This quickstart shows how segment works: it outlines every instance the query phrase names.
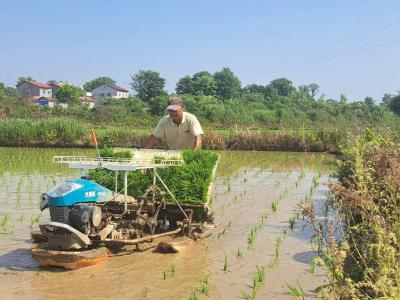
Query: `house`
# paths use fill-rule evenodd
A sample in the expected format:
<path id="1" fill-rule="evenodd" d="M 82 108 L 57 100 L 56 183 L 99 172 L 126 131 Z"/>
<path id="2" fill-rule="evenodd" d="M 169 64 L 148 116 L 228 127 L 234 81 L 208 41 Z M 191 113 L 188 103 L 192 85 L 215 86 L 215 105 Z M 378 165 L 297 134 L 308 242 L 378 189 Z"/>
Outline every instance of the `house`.
<path id="1" fill-rule="evenodd" d="M 103 84 L 99 86 L 92 90 L 92 94 L 95 101 L 97 101 L 101 98 L 106 97 L 111 97 L 117 99 L 129 98 L 128 97 L 128 90 L 125 89 L 113 83 L 114 84 Z"/>
<path id="2" fill-rule="evenodd" d="M 87 105 L 89 109 L 93 108 L 95 104 L 95 99 L 94 101 L 93 97 L 89 96 L 81 96 L 80 98 L 79 96 L 79 101 L 80 99 L 81 103 Z"/>
<path id="3" fill-rule="evenodd" d="M 51 80 L 46 83 L 50 86 L 50 89 L 51 87 L 53 97 L 55 97 L 57 92 L 57 91 L 65 84 L 61 82 L 57 82 L 56 80 Z"/>
<path id="4" fill-rule="evenodd" d="M 43 106 L 54 107 L 55 101 L 54 99 L 50 97 L 38 96 L 33 96 L 31 99 L 33 102 L 41 106 Z"/>
<path id="5" fill-rule="evenodd" d="M 24 81 L 16 85 L 17 92 L 23 97 L 27 98 L 28 99 L 32 99 L 32 97 L 41 97 L 52 98 L 52 90 L 50 86 L 48 84 L 36 81 Z"/>

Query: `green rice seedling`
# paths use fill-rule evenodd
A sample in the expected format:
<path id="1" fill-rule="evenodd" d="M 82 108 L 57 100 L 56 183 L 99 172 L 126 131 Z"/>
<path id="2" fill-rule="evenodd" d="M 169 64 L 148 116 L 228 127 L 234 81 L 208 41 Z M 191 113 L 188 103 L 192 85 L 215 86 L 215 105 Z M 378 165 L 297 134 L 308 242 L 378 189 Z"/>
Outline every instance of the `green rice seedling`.
<path id="1" fill-rule="evenodd" d="M 295 286 L 293 286 L 287 283 L 285 283 L 289 290 L 290 295 L 303 299 L 305 299 L 305 294 L 304 289 L 300 286 L 298 280 L 297 282 L 297 287 Z"/>
<path id="2" fill-rule="evenodd" d="M 241 296 L 240 296 L 241 298 L 246 300 L 250 300 L 255 299 L 251 296 L 253 295 L 248 294 L 246 291 L 242 290 L 241 291 Z"/>
<path id="3" fill-rule="evenodd" d="M 271 205 L 273 213 L 274 212 L 275 213 L 277 211 L 278 205 L 277 201 L 273 201 Z"/>
<path id="4" fill-rule="evenodd" d="M 247 178 L 244 178 L 243 182 L 244 184 L 247 183 L 248 179 L 247 181 Z"/>
<path id="5" fill-rule="evenodd" d="M 239 247 L 237 250 L 237 258 L 239 258 L 243 257 L 243 252 L 242 249 L 241 251 Z"/>
<path id="6" fill-rule="evenodd" d="M 284 238 L 280 237 L 275 240 L 274 252 L 274 256 L 269 265 L 271 267 L 273 267 L 277 265 L 279 257 L 281 243 L 283 239 Z"/>
<path id="7" fill-rule="evenodd" d="M 197 298 L 196 294 L 194 290 L 193 289 L 189 297 L 189 300 L 197 300 Z"/>
<path id="8" fill-rule="evenodd" d="M 264 225 L 267 219 L 267 214 L 263 215 L 261 217 L 261 224 Z"/>
<path id="9" fill-rule="evenodd" d="M 224 263 L 223 270 L 224 272 L 228 271 L 228 256 L 225 251 L 224 258 Z"/>
<path id="10" fill-rule="evenodd" d="M 256 266 L 256 278 L 259 283 L 263 283 L 265 278 L 265 268 L 262 266 Z"/>
<path id="11" fill-rule="evenodd" d="M 163 271 L 163 280 L 166 280 L 167 278 L 167 272 L 165 271 Z"/>
<path id="12" fill-rule="evenodd" d="M 247 238 L 248 247 L 251 247 L 254 243 L 256 236 L 256 232 L 252 229 L 250 233 Z"/>
<path id="13" fill-rule="evenodd" d="M 19 220 L 22 224 L 24 219 L 24 214 L 22 214 L 19 219 Z"/>
<path id="14" fill-rule="evenodd" d="M 30 227 L 31 229 L 34 225 L 39 223 L 40 222 L 41 214 L 41 213 L 37 215 L 32 215 L 31 218 L 30 223 Z"/>
<path id="15" fill-rule="evenodd" d="M 2 218 L 0 222 L 0 226 L 2 227 L 6 227 L 8 224 L 10 220 L 10 213 L 5 213 Z"/>
<path id="16" fill-rule="evenodd" d="M 173 274 L 176 272 L 176 268 L 175 264 L 172 264 L 170 267 L 169 272 Z"/>
<path id="17" fill-rule="evenodd" d="M 204 275 L 204 276 L 200 278 L 200 292 L 203 294 L 208 296 L 209 291 L 208 284 L 208 275 Z"/>
<path id="18" fill-rule="evenodd" d="M 294 230 L 295 220 L 295 218 L 293 217 L 289 219 L 289 226 L 292 231 Z"/>
<path id="19" fill-rule="evenodd" d="M 146 298 L 149 291 L 149 288 L 145 287 L 143 295 L 144 298 Z"/>
<path id="20" fill-rule="evenodd" d="M 253 278 L 252 283 L 252 299 L 256 299 L 258 289 L 259 289 L 261 283 L 256 279 L 258 278 Z"/>

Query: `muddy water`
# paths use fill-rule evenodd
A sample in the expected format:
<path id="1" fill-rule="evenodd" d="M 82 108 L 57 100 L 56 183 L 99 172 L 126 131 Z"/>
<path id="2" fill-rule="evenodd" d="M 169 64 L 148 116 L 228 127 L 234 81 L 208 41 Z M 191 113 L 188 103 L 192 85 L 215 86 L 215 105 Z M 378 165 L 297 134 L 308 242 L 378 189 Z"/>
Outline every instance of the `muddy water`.
<path id="1" fill-rule="evenodd" d="M 37 227 L 37 222 L 48 218 L 46 210 L 42 215 L 37 208 L 37 202 L 41 193 L 46 191 L 62 179 L 78 176 L 76 172 L 50 162 L 53 155 L 91 155 L 94 151 L 78 149 L 34 149 L 0 148 L 0 299 L 146 299 L 188 299 L 193 292 L 199 299 L 240 299 L 242 293 L 251 294 L 251 284 L 257 266 L 265 268 L 265 281 L 257 291 L 257 299 L 287 299 L 291 298 L 286 284 L 303 287 L 307 298 L 315 296 L 313 290 L 327 280 L 322 270 L 318 266 L 312 274 L 309 261 L 315 256 L 315 250 L 310 243 L 311 232 L 303 227 L 305 223 L 298 214 L 298 204 L 302 201 L 312 202 L 322 209 L 326 197 L 328 176 L 333 158 L 323 154 L 247 152 L 223 152 L 212 192 L 212 206 L 217 226 L 210 238 L 191 245 L 184 251 L 178 254 L 162 254 L 151 252 L 137 253 L 112 257 L 104 264 L 73 271 L 64 271 L 60 269 L 39 268 L 31 257 L 29 232 Z M 208 277 L 208 297 L 201 293 L 200 279 Z M 253 243 L 249 244 L 248 240 L 252 228 L 257 228 Z M 293 230 L 289 228 L 289 218 L 296 218 Z M 310 189 L 313 184 L 313 179 L 319 183 L 310 196 Z"/>

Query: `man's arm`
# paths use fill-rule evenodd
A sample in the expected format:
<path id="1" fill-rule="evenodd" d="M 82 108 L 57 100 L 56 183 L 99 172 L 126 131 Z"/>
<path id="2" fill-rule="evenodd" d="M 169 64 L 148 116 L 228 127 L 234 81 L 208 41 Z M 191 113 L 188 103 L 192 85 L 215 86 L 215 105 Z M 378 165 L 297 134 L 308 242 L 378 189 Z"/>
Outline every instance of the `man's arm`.
<path id="1" fill-rule="evenodd" d="M 193 147 L 193 149 L 198 150 L 196 149 L 201 149 L 202 145 L 202 135 L 200 134 L 196 136 L 195 137 Z"/>
<path id="2" fill-rule="evenodd" d="M 144 142 L 143 148 L 148 149 L 152 149 L 154 146 L 158 141 L 158 139 L 166 137 L 165 136 L 164 128 L 165 126 L 165 117 L 158 122 L 158 123 L 154 131 L 148 138 L 145 143 Z"/>
<path id="3" fill-rule="evenodd" d="M 145 143 L 143 147 L 145 149 L 152 149 L 157 142 L 158 141 L 157 137 L 152 134 L 152 135 L 149 136 Z"/>

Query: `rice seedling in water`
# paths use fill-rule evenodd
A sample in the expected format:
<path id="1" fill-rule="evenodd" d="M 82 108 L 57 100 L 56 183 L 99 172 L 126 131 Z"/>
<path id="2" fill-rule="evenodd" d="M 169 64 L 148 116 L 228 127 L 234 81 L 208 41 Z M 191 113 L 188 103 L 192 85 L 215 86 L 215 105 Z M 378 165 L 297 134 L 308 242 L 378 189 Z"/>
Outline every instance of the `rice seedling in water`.
<path id="1" fill-rule="evenodd" d="M 24 219 L 24 214 L 22 214 L 19 219 L 20 222 L 22 223 Z"/>
<path id="2" fill-rule="evenodd" d="M 190 295 L 189 300 L 197 300 L 197 298 L 196 294 L 194 290 L 193 289 Z"/>
<path id="3" fill-rule="evenodd" d="M 243 257 L 243 252 L 242 249 L 241 251 L 239 247 L 237 250 L 237 258 L 239 258 Z"/>
<path id="4" fill-rule="evenodd" d="M 271 267 L 273 267 L 277 265 L 279 257 L 281 243 L 283 239 L 283 237 L 280 237 L 275 240 L 274 252 L 274 256 L 269 265 Z"/>
<path id="5" fill-rule="evenodd" d="M 305 294 L 304 289 L 300 286 L 298 280 L 297 282 L 297 287 L 291 285 L 287 283 L 285 283 L 289 290 L 290 295 L 295 296 L 293 297 L 298 297 L 302 299 L 305 299 Z"/>
<path id="6" fill-rule="evenodd" d="M 166 280 L 167 278 L 167 276 L 166 271 L 163 271 L 163 280 Z"/>
<path id="7" fill-rule="evenodd" d="M 265 268 L 262 266 L 256 266 L 256 278 L 259 283 L 263 283 L 265 278 Z"/>
<path id="8" fill-rule="evenodd" d="M 175 273 L 176 272 L 176 268 L 175 264 L 172 264 L 170 267 L 169 272 L 171 273 Z"/>
<path id="9" fill-rule="evenodd" d="M 5 213 L 2 218 L 0 224 L 1 227 L 5 227 L 7 226 L 9 221 L 10 221 L 10 213 Z"/>
<path id="10" fill-rule="evenodd" d="M 293 218 L 290 218 L 289 221 L 289 226 L 292 231 L 294 230 L 295 220 L 294 216 Z"/>
<path id="11" fill-rule="evenodd" d="M 256 232 L 252 229 L 250 233 L 247 238 L 247 242 L 249 247 L 251 247 L 254 243 L 256 235 Z"/>
<path id="12" fill-rule="evenodd" d="M 271 205 L 273 213 L 274 211 L 274 214 L 277 210 L 278 205 L 277 201 L 273 201 Z"/>
<path id="13" fill-rule="evenodd" d="M 41 214 L 41 213 L 37 215 L 32 215 L 31 218 L 30 227 L 32 228 L 34 225 L 39 223 L 40 222 Z"/>
<path id="14" fill-rule="evenodd" d="M 203 294 L 208 296 L 209 289 L 208 286 L 208 275 L 204 275 L 201 279 L 200 277 L 200 292 Z"/>
<path id="15" fill-rule="evenodd" d="M 248 300 L 254 299 L 256 298 L 252 298 L 254 297 L 246 292 L 247 291 L 241 290 L 241 296 L 239 296 L 243 299 Z"/>
<path id="16" fill-rule="evenodd" d="M 224 255 L 224 265 L 223 270 L 225 273 L 228 269 L 228 257 L 226 253 Z"/>
<path id="17" fill-rule="evenodd" d="M 258 289 L 264 281 L 265 277 L 265 268 L 262 266 L 256 266 L 256 271 L 255 275 L 252 280 L 252 284 L 251 289 L 252 287 L 252 293 L 250 294 L 243 290 L 241 290 L 241 298 L 244 299 L 256 299 Z"/>

